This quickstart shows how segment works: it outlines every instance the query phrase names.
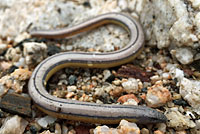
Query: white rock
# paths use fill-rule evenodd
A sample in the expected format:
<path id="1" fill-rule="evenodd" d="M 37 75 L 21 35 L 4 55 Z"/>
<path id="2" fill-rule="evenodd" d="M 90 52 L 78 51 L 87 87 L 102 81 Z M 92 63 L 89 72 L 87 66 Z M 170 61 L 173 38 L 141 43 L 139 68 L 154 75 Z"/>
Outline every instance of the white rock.
<path id="1" fill-rule="evenodd" d="M 68 134 L 69 129 L 68 128 L 67 126 L 63 125 L 62 126 L 62 134 Z"/>
<path id="2" fill-rule="evenodd" d="M 166 123 L 158 123 L 157 125 L 156 123 L 156 128 L 158 128 L 158 130 L 163 131 L 161 132 L 166 133 L 166 126 L 167 128 Z"/>
<path id="3" fill-rule="evenodd" d="M 145 1 L 147 0 L 136 0 L 137 5 L 136 5 L 135 9 L 138 13 L 142 12 L 143 8 L 145 5 L 145 4 L 149 4 Z"/>
<path id="4" fill-rule="evenodd" d="M 192 106 L 195 112 L 200 115 L 200 81 L 192 80 L 186 79 L 188 78 L 183 78 L 180 82 L 180 93 L 181 95 L 184 99 L 185 100 Z"/>
<path id="5" fill-rule="evenodd" d="M 102 104 L 104 103 L 100 100 L 98 99 L 97 98 L 96 103 L 101 104 Z"/>
<path id="6" fill-rule="evenodd" d="M 104 88 L 100 87 L 101 88 L 95 88 L 95 92 L 94 95 L 97 96 L 102 96 L 104 93 L 105 95 Z"/>
<path id="7" fill-rule="evenodd" d="M 129 133 L 140 134 L 140 130 L 135 123 L 131 123 L 125 120 L 121 120 L 120 124 L 119 125 L 119 129 L 123 131 L 123 133 Z"/>
<path id="8" fill-rule="evenodd" d="M 7 45 L 5 44 L 0 44 L 0 54 L 1 54 L 7 49 Z"/>
<path id="9" fill-rule="evenodd" d="M 107 52 L 114 51 L 114 46 L 110 43 L 104 43 L 100 48 L 101 51 Z"/>
<path id="10" fill-rule="evenodd" d="M 196 126 L 194 122 L 191 120 L 190 119 L 188 116 L 185 116 L 182 114 L 176 109 L 168 109 L 168 110 L 165 115 L 166 115 L 167 119 L 170 121 L 168 123 L 167 121 L 167 126 L 170 127 L 172 127 L 176 129 L 177 130 L 182 130 L 190 128 L 194 128 Z"/>
<path id="11" fill-rule="evenodd" d="M 109 93 L 110 91 L 115 89 L 117 87 L 115 85 L 109 84 L 107 85 L 103 85 L 103 87 L 102 87 L 105 92 Z"/>
<path id="12" fill-rule="evenodd" d="M 159 75 L 155 75 L 151 77 L 150 76 L 151 82 L 151 83 L 155 83 L 157 81 L 161 80 L 161 77 Z"/>
<path id="13" fill-rule="evenodd" d="M 2 97 L 2 95 L 3 95 L 9 90 L 7 89 L 6 88 L 1 82 L 0 84 L 0 97 Z"/>
<path id="14" fill-rule="evenodd" d="M 28 122 L 22 118 L 16 115 L 10 118 L 7 118 L 7 121 L 6 119 L 0 129 L 0 134 L 23 134 L 25 129 L 28 124 Z"/>
<path id="15" fill-rule="evenodd" d="M 106 133 L 111 134 L 111 133 L 114 134 L 122 134 L 120 133 L 129 134 L 140 134 L 140 130 L 135 123 L 131 123 L 125 120 L 121 120 L 120 125 L 119 123 L 118 129 L 112 128 L 107 127 L 109 126 L 103 125 L 105 126 L 100 126 L 96 127 L 93 131 L 94 134 L 100 134 L 104 133 L 102 134 L 108 134 Z"/>
<path id="16" fill-rule="evenodd" d="M 8 49 L 5 55 L 6 60 L 16 62 L 20 61 L 19 60 L 21 56 L 22 58 L 22 53 L 19 47 L 15 48 L 12 47 Z"/>
<path id="17" fill-rule="evenodd" d="M 93 131 L 94 134 L 107 133 L 110 131 L 108 126 L 104 125 L 105 126 L 100 126 L 96 127 Z"/>
<path id="18" fill-rule="evenodd" d="M 172 36 L 174 40 L 177 41 L 177 45 L 181 46 L 185 45 L 186 46 L 191 46 L 193 42 L 192 41 L 193 36 L 195 36 L 192 32 L 193 27 L 191 23 L 189 23 L 189 14 L 187 10 L 186 4 L 181 0 L 169 0 L 169 2 L 174 9 L 176 14 L 177 20 L 173 25 L 171 29 L 170 28 L 170 32 L 171 38 Z"/>
<path id="19" fill-rule="evenodd" d="M 193 7 L 196 8 L 200 8 L 200 0 L 189 0 L 192 4 Z"/>
<path id="20" fill-rule="evenodd" d="M 62 132 L 60 124 L 56 123 L 55 126 L 55 134 L 62 134 Z"/>
<path id="21" fill-rule="evenodd" d="M 200 119 L 195 121 L 196 125 L 196 129 L 200 129 Z"/>
<path id="22" fill-rule="evenodd" d="M 67 79 L 67 75 L 65 74 L 61 74 L 59 77 L 59 79 L 63 79 L 61 80 L 66 79 Z"/>
<path id="23" fill-rule="evenodd" d="M 148 89 L 145 101 L 146 101 L 147 105 L 151 107 L 157 107 L 161 106 L 165 104 L 169 101 L 171 100 L 171 94 L 169 90 L 165 87 L 162 85 L 163 84 L 158 82 L 160 81 L 156 82 L 156 84 L 150 87 L 148 87 Z"/>
<path id="24" fill-rule="evenodd" d="M 184 77 L 184 72 L 181 70 L 175 67 L 170 67 L 172 68 L 168 70 L 170 70 L 169 74 L 170 73 L 173 79 L 176 78 L 179 80 L 183 79 Z"/>
<path id="25" fill-rule="evenodd" d="M 39 134 L 54 134 L 56 133 L 52 133 L 48 130 L 46 130 L 41 133 Z"/>
<path id="26" fill-rule="evenodd" d="M 188 64 L 192 62 L 193 62 L 193 54 L 189 49 L 185 48 L 180 48 L 176 50 L 175 55 L 175 56 L 180 63 L 184 64 Z"/>
<path id="27" fill-rule="evenodd" d="M 75 3 L 71 2 L 56 1 L 48 0 L 44 2 L 42 2 L 39 0 L 30 0 L 28 3 L 27 0 L 21 0 L 19 1 L 13 1 L 10 3 L 6 2 L 9 3 L 9 8 L 6 6 L 8 5 L 3 2 L 0 3 L 0 7 L 2 6 L 7 10 L 2 10 L 0 13 L 1 18 L 0 21 L 1 21 L 0 26 L 0 31 L 4 31 L 0 33 L 3 37 L 9 36 L 13 37 L 19 35 L 19 33 L 22 33 L 28 29 L 36 29 L 34 28 L 41 29 L 52 29 L 56 27 L 66 25 L 73 24 L 75 23 L 71 23 L 73 18 L 83 18 L 79 16 L 83 15 L 84 16 L 83 14 L 86 9 L 81 6 L 75 5 Z M 59 8 L 61 12 L 57 12 Z M 2 0 L 5 1 L 7 0 Z"/>
<path id="28" fill-rule="evenodd" d="M 103 80 L 105 80 L 111 76 L 111 74 L 110 70 L 104 70 L 103 72 L 103 76 L 104 74 Z"/>
<path id="29" fill-rule="evenodd" d="M 14 65 L 18 67 L 24 67 L 25 65 L 25 58 L 23 57 L 21 57 L 18 62 L 14 62 Z"/>
<path id="30" fill-rule="evenodd" d="M 117 79 L 117 80 L 112 81 L 113 84 L 117 86 L 119 86 L 121 84 L 121 80 Z"/>
<path id="31" fill-rule="evenodd" d="M 172 77 L 171 76 L 170 74 L 165 72 L 166 73 L 162 73 L 162 78 L 166 80 L 168 80 Z"/>
<path id="32" fill-rule="evenodd" d="M 124 103 L 122 104 L 124 105 L 138 105 L 138 102 L 134 99 L 129 99 Z"/>
<path id="33" fill-rule="evenodd" d="M 24 49 L 23 52 L 25 57 L 25 61 L 27 65 L 34 65 L 40 63 L 43 59 L 47 57 L 47 48 L 46 44 L 42 43 L 30 42 L 22 44 L 24 45 Z"/>
<path id="34" fill-rule="evenodd" d="M 23 33 L 18 35 L 17 35 L 15 39 L 13 40 L 17 43 L 19 43 L 27 38 L 30 38 L 30 35 L 26 32 Z"/>
<path id="35" fill-rule="evenodd" d="M 198 33 L 200 33 L 200 12 L 198 12 L 195 16 L 195 17 L 194 21 L 196 26 L 197 26 L 198 30 Z"/>
<path id="36" fill-rule="evenodd" d="M 136 2 L 135 0 L 137 6 L 135 7 L 137 12 L 139 13 L 140 19 L 143 25 L 145 31 L 146 37 L 144 38 L 149 41 L 148 44 L 149 45 L 157 46 L 159 48 L 165 48 L 169 46 L 170 44 L 170 36 L 169 31 L 171 27 L 174 23 L 176 21 L 176 17 L 172 9 L 173 9 L 169 3 L 169 1 L 157 0 L 150 1 L 142 0 L 137 0 Z"/>
<path id="37" fill-rule="evenodd" d="M 47 126 L 55 122 L 56 120 L 56 118 L 50 116 L 47 116 L 37 119 L 37 122 L 41 127 L 46 128 L 47 128 Z"/>
<path id="38" fill-rule="evenodd" d="M 128 8 L 128 4 L 126 0 L 119 0 L 118 2 L 118 6 L 123 10 Z"/>
<path id="39" fill-rule="evenodd" d="M 68 85 L 68 81 L 66 80 L 59 80 L 58 84 L 56 85 L 64 85 L 62 84 Z"/>
<path id="40" fill-rule="evenodd" d="M 138 92 L 138 81 L 134 78 L 129 78 L 128 81 L 122 82 L 122 86 L 127 93 L 134 93 Z"/>
<path id="41" fill-rule="evenodd" d="M 169 71 L 178 67 L 178 64 L 174 64 L 168 63 L 165 68 L 168 72 Z"/>
<path id="42" fill-rule="evenodd" d="M 67 86 L 67 91 L 69 92 L 73 92 L 77 90 L 77 87 L 75 86 Z"/>

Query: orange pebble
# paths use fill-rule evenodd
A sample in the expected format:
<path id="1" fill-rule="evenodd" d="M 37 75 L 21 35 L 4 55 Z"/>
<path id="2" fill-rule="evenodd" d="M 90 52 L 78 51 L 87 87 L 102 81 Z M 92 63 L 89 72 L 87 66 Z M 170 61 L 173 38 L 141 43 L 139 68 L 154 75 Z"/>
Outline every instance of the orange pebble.
<path id="1" fill-rule="evenodd" d="M 128 99 L 134 99 L 138 104 L 139 102 L 139 101 L 137 97 L 133 94 L 126 94 L 128 95 L 124 95 L 119 98 L 118 98 L 117 102 L 124 103 L 128 101 Z"/>

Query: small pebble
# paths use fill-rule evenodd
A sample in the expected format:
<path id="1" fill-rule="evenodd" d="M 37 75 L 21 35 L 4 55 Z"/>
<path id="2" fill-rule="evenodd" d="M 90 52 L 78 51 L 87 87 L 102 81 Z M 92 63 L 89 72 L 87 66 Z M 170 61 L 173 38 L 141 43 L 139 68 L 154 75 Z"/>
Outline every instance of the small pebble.
<path id="1" fill-rule="evenodd" d="M 185 106 L 183 107 L 188 106 L 188 104 L 185 100 L 179 99 L 177 100 L 173 100 L 173 103 L 176 105 Z"/>
<path id="2" fill-rule="evenodd" d="M 2 61 L 4 62 L 0 62 L 0 68 L 4 71 L 12 67 L 12 64 L 9 62 L 8 62 Z"/>
<path id="3" fill-rule="evenodd" d="M 141 130 L 141 134 L 149 134 L 149 130 L 146 128 L 142 128 Z"/>
<path id="4" fill-rule="evenodd" d="M 135 95 L 133 94 L 127 94 L 129 95 L 120 96 L 122 97 L 118 98 L 117 102 L 119 102 L 123 104 L 123 103 L 128 102 L 129 98 L 130 99 L 133 100 L 131 99 L 135 100 L 136 104 L 137 102 L 136 106 L 139 102 L 139 101 Z"/>
<path id="5" fill-rule="evenodd" d="M 117 80 L 112 81 L 113 84 L 117 86 L 121 85 L 121 80 L 117 79 Z"/>
<path id="6" fill-rule="evenodd" d="M 56 84 L 61 86 L 62 85 L 68 85 L 68 81 L 66 80 L 59 80 L 58 84 Z"/>
<path id="7" fill-rule="evenodd" d="M 83 94 L 79 99 L 79 101 L 90 102 L 94 101 L 93 100 L 93 97 L 91 97 L 85 94 Z"/>
<path id="8" fill-rule="evenodd" d="M 32 134 L 36 134 L 41 130 L 41 126 L 38 125 L 40 124 L 35 123 L 31 123 L 30 130 Z"/>
<path id="9" fill-rule="evenodd" d="M 111 75 L 111 74 L 110 70 L 104 70 L 103 73 L 104 76 L 103 79 L 105 82 Z"/>
<path id="10" fill-rule="evenodd" d="M 12 76 L 16 79 L 21 80 L 26 80 L 30 78 L 32 74 L 32 72 L 27 69 L 15 69 L 15 71 L 10 75 Z"/>
<path id="11" fill-rule="evenodd" d="M 181 95 L 178 93 L 173 93 L 172 101 L 173 100 L 177 100 L 181 99 Z"/>
<path id="12" fill-rule="evenodd" d="M 200 129 L 200 119 L 199 119 L 195 121 L 196 125 L 196 129 Z"/>
<path id="13" fill-rule="evenodd" d="M 16 62 L 14 62 L 14 65 L 18 67 L 25 67 L 25 59 L 26 58 L 22 57 Z"/>
<path id="14" fill-rule="evenodd" d="M 61 127 L 59 123 L 56 123 L 55 126 L 55 134 L 62 134 Z"/>
<path id="15" fill-rule="evenodd" d="M 69 85 L 72 85 L 76 83 L 77 79 L 78 78 L 74 75 L 70 75 L 68 79 Z"/>
<path id="16" fill-rule="evenodd" d="M 73 129 L 69 131 L 68 134 L 76 134 L 76 131 Z"/>
<path id="17" fill-rule="evenodd" d="M 187 48 L 180 48 L 176 50 L 175 55 L 175 56 L 180 63 L 184 64 L 188 64 L 192 62 L 193 62 L 193 54 L 191 50 Z M 173 56 L 173 53 L 172 54 Z"/>
<path id="18" fill-rule="evenodd" d="M 24 48 L 23 52 L 25 59 L 25 63 L 30 66 L 31 64 L 31 66 L 35 65 L 39 63 L 45 58 L 47 57 L 47 48 L 46 44 L 42 43 L 30 42 L 26 43 L 23 44 Z"/>
<path id="19" fill-rule="evenodd" d="M 115 75 L 111 74 L 105 81 L 110 83 L 115 80 Z"/>
<path id="20" fill-rule="evenodd" d="M 12 73 L 16 70 L 14 69 L 18 69 L 18 67 L 14 65 L 13 65 L 9 68 L 8 72 L 11 73 Z"/>
<path id="21" fill-rule="evenodd" d="M 0 42 L 0 56 L 3 52 L 4 54 L 4 52 L 7 48 L 7 45 L 5 44 L 1 44 Z"/>
<path id="22" fill-rule="evenodd" d="M 105 90 L 104 91 L 108 93 L 112 91 L 110 90 L 113 90 L 117 87 L 111 84 L 107 84 L 109 85 L 103 85 L 103 87 L 101 87 Z"/>
<path id="23" fill-rule="evenodd" d="M 129 133 L 140 134 L 140 130 L 135 123 L 131 123 L 125 120 L 121 120 L 120 124 L 119 125 L 119 129 L 123 131 L 122 132 L 125 134 L 126 132 L 128 134 Z"/>
<path id="24" fill-rule="evenodd" d="M 103 95 L 105 92 L 103 88 L 95 88 L 95 92 L 94 95 L 97 96 L 103 96 Z"/>
<path id="25" fill-rule="evenodd" d="M 23 89 L 23 87 L 26 83 L 26 79 L 27 81 L 31 76 L 32 72 L 27 69 L 15 69 L 15 71 L 9 75 L 7 75 L 3 77 L 0 79 L 0 83 L 2 84 L 9 89 L 10 88 L 14 89 L 16 91 L 14 92 L 21 93 Z"/>
<path id="26" fill-rule="evenodd" d="M 169 101 L 171 100 L 171 94 L 169 90 L 165 87 L 163 87 L 162 83 L 157 82 L 156 84 L 151 87 L 148 87 L 147 95 L 146 96 L 146 100 L 145 100 L 148 106 L 151 107 L 157 107 L 161 106 L 165 104 Z"/>
<path id="27" fill-rule="evenodd" d="M 67 91 L 69 92 L 73 92 L 77 90 L 77 87 L 75 86 L 67 86 Z"/>
<path id="28" fill-rule="evenodd" d="M 37 123 L 43 128 L 47 128 L 47 126 L 55 122 L 56 120 L 56 118 L 50 116 L 47 116 L 37 119 Z"/>
<path id="29" fill-rule="evenodd" d="M 16 115 L 12 117 L 8 117 L 3 123 L 3 124 L 0 129 L 0 134 L 23 134 L 25 129 L 28 124 L 28 120 L 27 122 L 26 120 L 22 118 L 17 115 Z"/>
<path id="30" fill-rule="evenodd" d="M 198 80 L 192 80 L 185 78 L 184 78 L 180 80 L 180 93 L 184 100 L 186 100 L 194 110 L 194 111 L 200 115 L 200 102 L 199 104 L 200 100 L 200 81 Z"/>
<path id="31" fill-rule="evenodd" d="M 162 79 L 160 78 L 162 77 L 157 76 L 159 75 L 155 75 L 150 78 L 151 79 L 151 83 L 153 83 L 153 84 Z"/>
<path id="32" fill-rule="evenodd" d="M 163 73 L 162 76 L 162 78 L 168 80 L 172 78 L 170 74 L 168 73 Z"/>
<path id="33" fill-rule="evenodd" d="M 138 81 L 137 80 L 133 78 L 130 78 L 126 81 L 122 82 L 122 86 L 127 93 L 137 93 L 138 91 Z"/>
<path id="34" fill-rule="evenodd" d="M 176 131 L 176 134 L 186 134 L 188 133 L 184 130 L 180 131 Z"/>
<path id="35" fill-rule="evenodd" d="M 5 55 L 6 60 L 14 62 L 18 62 L 21 57 L 22 57 L 22 53 L 20 49 L 18 47 L 16 48 L 12 48 L 12 47 L 8 49 Z"/>
<path id="36" fill-rule="evenodd" d="M 118 6 L 123 10 L 127 9 L 128 8 L 128 4 L 126 0 L 119 0 L 118 2 Z"/>
<path id="37" fill-rule="evenodd" d="M 97 98 L 96 103 L 101 104 L 103 104 L 103 102 L 98 99 Z"/>
<path id="38" fill-rule="evenodd" d="M 69 129 L 68 128 L 67 126 L 63 125 L 62 126 L 62 134 L 68 134 Z"/>
<path id="39" fill-rule="evenodd" d="M 64 98 L 66 95 L 67 91 L 65 90 L 57 90 L 53 92 L 53 95 L 60 98 Z"/>
<path id="40" fill-rule="evenodd" d="M 5 86 L 0 83 L 0 97 L 1 97 L 5 94 L 6 94 L 8 90 Z"/>
<path id="41" fill-rule="evenodd" d="M 153 134 L 165 134 L 161 131 L 159 130 L 157 130 L 153 132 L 155 133 Z"/>
<path id="42" fill-rule="evenodd" d="M 75 94 L 74 92 L 70 92 L 66 94 L 68 95 L 64 96 L 68 99 L 72 98 Z"/>
<path id="43" fill-rule="evenodd" d="M 100 126 L 96 127 L 93 131 L 94 134 L 109 133 L 115 133 L 117 134 L 119 133 L 130 134 L 128 133 L 132 134 L 130 133 L 136 134 L 140 134 L 140 130 L 135 123 L 131 123 L 125 120 L 121 120 L 120 125 L 119 123 L 118 129 L 110 128 L 105 125 L 104 126 Z"/>
<path id="44" fill-rule="evenodd" d="M 191 118 L 180 113 L 177 109 L 171 108 L 172 109 L 168 109 L 168 110 L 165 115 L 166 115 L 167 119 L 168 119 L 167 126 L 170 127 L 175 128 L 177 130 L 182 130 L 196 127 L 196 124 L 191 120 L 189 119 Z"/>
<path id="45" fill-rule="evenodd" d="M 90 132 L 91 126 L 87 125 L 80 125 L 78 126 L 77 126 L 74 128 L 76 132 L 76 134 L 89 134 Z"/>
<path id="46" fill-rule="evenodd" d="M 167 127 L 165 123 L 160 123 L 156 124 L 156 126 L 160 132 L 161 131 L 162 133 L 166 133 L 166 129 Z"/>
<path id="47" fill-rule="evenodd" d="M 48 130 L 46 130 L 41 133 L 39 134 L 54 134 L 56 133 L 52 133 Z"/>
<path id="48" fill-rule="evenodd" d="M 110 95 L 116 97 L 117 97 L 121 96 L 124 91 L 125 90 L 121 87 L 116 87 L 111 91 L 109 93 Z"/>
<path id="49" fill-rule="evenodd" d="M 65 74 L 61 74 L 59 77 L 60 80 L 66 79 L 67 77 L 67 75 Z"/>
<path id="50" fill-rule="evenodd" d="M 147 88 L 142 88 L 141 91 L 145 93 L 147 93 Z"/>
<path id="51" fill-rule="evenodd" d="M 124 105 L 138 105 L 138 102 L 134 99 L 129 99 L 124 103 L 122 104 Z"/>
<path id="52" fill-rule="evenodd" d="M 60 52 L 61 51 L 60 47 L 59 47 L 55 45 L 48 45 L 47 52 L 48 55 L 50 56 Z"/>

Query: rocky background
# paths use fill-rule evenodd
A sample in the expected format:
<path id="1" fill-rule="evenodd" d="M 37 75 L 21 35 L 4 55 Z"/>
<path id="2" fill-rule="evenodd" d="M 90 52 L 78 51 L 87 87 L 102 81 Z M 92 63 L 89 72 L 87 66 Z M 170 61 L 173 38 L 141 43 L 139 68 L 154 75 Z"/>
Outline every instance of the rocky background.
<path id="1" fill-rule="evenodd" d="M 111 132 L 116 133 L 138 133 L 147 134 L 151 133 L 158 134 L 166 133 L 171 134 L 175 133 L 180 134 L 190 133 L 195 134 L 200 134 L 200 72 L 200 41 L 200 0 L 17 0 L 0 0 L 0 68 L 1 72 L 0 87 L 1 105 L 0 118 L 0 133 L 5 134 L 35 133 L 50 134 L 62 134 L 86 133 L 107 133 Z M 51 83 L 51 93 L 56 96 L 65 98 L 98 103 L 116 103 L 136 105 L 145 105 L 157 109 L 165 114 L 168 119 L 168 123 L 161 123 L 153 125 L 140 125 L 122 120 L 118 126 L 109 126 L 94 124 L 88 124 L 58 119 L 49 116 L 41 112 L 31 104 L 31 111 L 22 116 L 15 112 L 6 111 L 3 102 L 6 95 L 16 93 L 21 96 L 28 97 L 27 90 L 27 84 L 32 72 L 38 63 L 39 63 L 47 57 L 61 51 L 68 51 L 107 52 L 122 48 L 126 45 L 129 40 L 127 32 L 118 26 L 112 25 L 108 25 L 101 27 L 86 34 L 71 39 L 51 40 L 46 40 L 32 39 L 28 33 L 33 30 L 52 29 L 72 26 L 84 21 L 97 15 L 109 12 L 119 12 L 128 13 L 141 22 L 145 35 L 145 49 L 132 63 L 122 66 L 115 70 L 111 69 L 101 70 L 83 70 L 87 73 L 81 73 L 80 69 L 66 69 L 59 71 L 63 74 L 58 77 L 57 83 Z M 107 102 L 93 96 L 108 97 Z M 129 74 L 124 74 L 124 70 L 130 70 Z M 55 89 L 54 86 L 60 86 L 60 89 Z M 113 75 L 114 79 L 108 80 Z M 64 86 L 67 91 L 62 91 Z M 113 97 L 116 102 L 111 101 Z M 81 96 L 76 95 L 77 91 Z M 135 71 L 139 74 L 135 76 Z M 124 77 L 122 79 L 116 76 Z M 88 90 L 90 94 L 86 94 Z M 125 91 L 126 95 L 122 95 Z"/>

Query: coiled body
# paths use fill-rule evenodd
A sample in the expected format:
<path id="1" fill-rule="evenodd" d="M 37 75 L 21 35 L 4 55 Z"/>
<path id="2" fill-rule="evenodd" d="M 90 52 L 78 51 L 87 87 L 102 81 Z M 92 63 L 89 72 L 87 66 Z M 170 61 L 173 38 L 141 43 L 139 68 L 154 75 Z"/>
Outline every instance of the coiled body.
<path id="1" fill-rule="evenodd" d="M 152 123 L 165 122 L 166 118 L 163 114 L 153 109 L 147 107 L 139 106 L 112 105 L 91 103 L 65 99 L 58 98 L 51 95 L 46 91 L 45 87 L 48 80 L 54 73 L 63 68 L 68 67 L 75 67 L 98 68 L 107 68 L 117 66 L 128 62 L 134 59 L 139 53 L 142 50 L 144 41 L 144 36 L 142 28 L 140 24 L 136 20 L 129 16 L 124 14 L 114 13 L 109 13 L 98 16 L 71 28 L 66 28 L 58 30 L 48 31 L 40 31 L 32 32 L 31 34 L 33 37 L 60 38 L 72 36 L 79 33 L 87 31 L 106 24 L 111 23 L 116 24 L 123 27 L 129 32 L 130 36 L 130 40 L 126 47 L 114 52 L 104 53 L 96 53 L 74 52 L 67 52 L 56 54 L 46 59 L 39 64 L 34 71 L 28 85 L 30 95 L 35 103 L 40 109 L 46 113 L 59 118 L 88 122 L 95 123 L 114 124 L 119 123 L 121 119 L 125 119 L 129 121 L 132 121 L 144 124 L 147 123 Z"/>

